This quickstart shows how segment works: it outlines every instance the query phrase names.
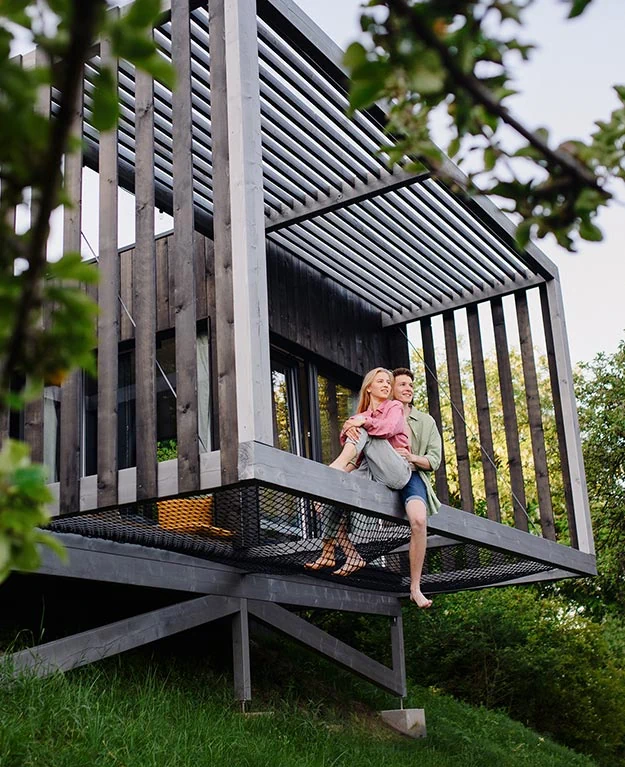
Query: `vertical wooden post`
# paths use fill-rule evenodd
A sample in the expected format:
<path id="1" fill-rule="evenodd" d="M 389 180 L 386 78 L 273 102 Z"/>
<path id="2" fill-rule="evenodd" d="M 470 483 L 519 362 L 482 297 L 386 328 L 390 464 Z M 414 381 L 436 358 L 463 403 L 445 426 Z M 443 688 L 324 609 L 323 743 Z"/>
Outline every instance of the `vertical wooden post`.
<path id="1" fill-rule="evenodd" d="M 561 289 L 559 280 L 556 278 L 541 286 L 541 295 L 545 332 L 552 376 L 552 383 L 557 421 L 560 425 L 562 435 L 561 446 L 562 467 L 565 472 L 565 486 L 568 475 L 572 500 L 574 523 L 570 528 L 572 541 L 576 539 L 575 545 L 582 551 L 593 554 L 594 546 L 578 418 L 572 378 L 572 372 Z"/>
<path id="2" fill-rule="evenodd" d="M 241 702 L 243 709 L 251 697 L 251 679 L 249 645 L 249 623 L 247 599 L 240 599 L 240 610 L 233 615 L 232 624 L 233 670 L 235 694 L 235 698 Z"/>
<path id="3" fill-rule="evenodd" d="M 494 451 L 488 394 L 484 364 L 480 324 L 477 304 L 467 308 L 467 315 L 474 387 L 476 401 L 478 422 L 488 518 L 500 522 L 500 507 L 498 490 L 497 475 L 494 460 Z"/>
<path id="4" fill-rule="evenodd" d="M 500 385 L 506 442 L 512 494 L 512 502 L 514 513 L 515 527 L 525 531 L 529 530 L 526 510 L 526 499 L 519 443 L 518 426 L 509 356 L 508 344 L 503 307 L 501 298 L 496 298 L 491 301 L 491 307 Z"/>
<path id="5" fill-rule="evenodd" d="M 82 371 L 78 370 L 71 373 L 61 386 L 61 417 L 59 471 L 59 509 L 61 514 L 79 511 L 81 466 L 80 459 L 82 399 Z M 77 150 L 64 156 L 64 190 L 71 204 L 64 207 L 63 216 L 63 252 L 73 251 L 79 253 L 81 241 L 82 169 L 82 150 Z M 71 135 L 79 140 L 82 138 L 83 104 L 84 90 L 81 84 L 74 111 Z"/>
<path id="6" fill-rule="evenodd" d="M 33 461 L 42 463 L 44 459 L 44 400 L 42 396 L 35 400 L 26 404 L 24 410 L 24 439 L 31 448 L 31 457 Z M 43 85 L 38 90 L 36 110 L 43 116 L 49 119 L 51 106 L 51 91 L 49 85 Z M 35 50 L 24 56 L 22 60 L 23 66 L 30 68 L 47 65 L 47 59 L 39 45 Z M 31 204 L 31 226 L 37 215 L 37 203 L 33 200 Z M 43 323 L 43 311 L 39 322 Z"/>
<path id="7" fill-rule="evenodd" d="M 214 229 L 215 328 L 217 352 L 217 397 L 222 484 L 229 484 L 238 480 L 238 428 L 234 323 L 234 308 L 232 274 L 231 214 L 229 173 L 228 126 L 226 75 L 224 0 L 209 0 L 209 38 L 211 63 L 210 70 L 212 158 L 214 205 L 213 217 Z"/>
<path id="8" fill-rule="evenodd" d="M 142 447 L 136 451 L 136 477 L 137 501 L 157 496 L 157 472 L 156 373 L 156 255 L 154 213 L 154 110 L 153 78 L 145 73 L 136 71 L 135 76 L 135 200 L 136 240 L 133 263 L 135 339 L 136 443 Z"/>
<path id="9" fill-rule="evenodd" d="M 400 607 L 398 601 L 398 614 L 391 618 L 391 643 L 392 667 L 399 681 L 401 689 L 401 698 L 405 697 L 407 693 L 405 658 L 405 651 L 403 629 L 403 621 Z"/>
<path id="10" fill-rule="evenodd" d="M 263 180 L 261 136 L 258 50 L 256 8 L 256 0 L 230 0 L 224 6 L 225 52 L 228 118 L 231 218 L 232 263 L 238 440 L 240 444 L 252 440 L 272 445 L 271 392 L 267 282 L 265 247 Z"/>
<path id="11" fill-rule="evenodd" d="M 173 147 L 173 215 L 174 221 L 173 254 L 175 310 L 178 469 L 178 490 L 182 492 L 200 489 L 197 401 L 197 350 L 196 293 L 194 255 L 195 251 L 192 150 L 190 19 L 190 0 L 180 0 L 172 4 L 171 17 L 172 41 L 172 60 L 176 73 L 177 83 L 172 95 Z"/>
<path id="12" fill-rule="evenodd" d="M 526 292 L 515 293 L 515 299 L 519 332 L 521 353 L 524 375 L 525 390 L 536 480 L 541 526 L 543 537 L 552 540 L 556 540 L 551 494 L 548 471 L 539 393 L 535 363 L 527 296 Z"/>
<path id="13" fill-rule="evenodd" d="M 442 417 L 440 403 L 439 385 L 436 375 L 437 369 L 431 319 L 426 318 L 421 321 L 421 331 L 422 339 L 429 413 L 434 419 L 439 431 L 443 436 Z M 443 439 L 441 463 L 435 474 L 436 494 L 443 504 L 449 504 L 449 496 Z"/>
<path id="14" fill-rule="evenodd" d="M 118 447 L 117 442 L 118 386 L 118 345 L 120 337 L 120 320 L 119 313 L 120 271 L 118 248 L 118 169 L 117 128 L 99 134 L 99 294 L 98 336 L 97 471 L 97 500 L 99 506 L 114 505 L 118 499 Z M 103 38 L 100 43 L 101 66 L 110 70 L 117 91 L 118 61 L 112 55 L 111 42 Z M 120 9 L 111 9 L 111 13 L 118 15 Z"/>
<path id="15" fill-rule="evenodd" d="M 458 473 L 461 501 L 463 510 L 474 513 L 474 505 L 468 448 L 461 379 L 454 316 L 453 312 L 445 312 L 443 316 L 446 354 L 454 433 L 454 437 L 458 467 Z"/>

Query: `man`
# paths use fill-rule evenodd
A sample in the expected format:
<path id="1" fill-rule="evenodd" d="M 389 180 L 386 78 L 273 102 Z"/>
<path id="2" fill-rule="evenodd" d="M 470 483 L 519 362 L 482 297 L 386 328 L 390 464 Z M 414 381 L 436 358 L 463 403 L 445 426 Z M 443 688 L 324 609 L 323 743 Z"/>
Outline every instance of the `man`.
<path id="1" fill-rule="evenodd" d="M 421 592 L 421 575 L 426 552 L 427 534 L 427 516 L 437 512 L 441 505 L 432 488 L 429 475 L 439 467 L 442 454 L 442 441 L 434 419 L 428 414 L 420 412 L 412 406 L 414 377 L 412 371 L 407 368 L 398 368 L 394 370 L 393 398 L 402 403 L 409 430 L 410 450 L 398 447 L 397 452 L 408 460 L 413 470 L 411 478 L 407 485 L 400 491 L 410 525 L 411 535 L 409 550 L 410 575 L 411 579 L 410 599 L 420 608 L 429 608 L 433 602 Z"/>

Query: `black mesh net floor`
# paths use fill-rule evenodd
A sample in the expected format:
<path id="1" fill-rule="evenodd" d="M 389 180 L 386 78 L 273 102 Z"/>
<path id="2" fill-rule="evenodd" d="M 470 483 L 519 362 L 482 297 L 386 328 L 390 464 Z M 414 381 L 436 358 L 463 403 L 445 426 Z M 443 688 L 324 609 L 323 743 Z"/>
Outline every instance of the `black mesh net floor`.
<path id="1" fill-rule="evenodd" d="M 409 590 L 409 567 L 407 547 L 410 536 L 409 527 L 401 522 L 379 518 L 257 483 L 218 489 L 212 493 L 128 505 L 58 518 L 51 523 L 49 530 L 173 551 L 231 565 L 250 572 L 274 574 L 304 574 L 361 588 L 402 594 Z M 442 546 L 428 548 L 422 579 L 423 590 L 428 593 L 453 591 L 489 585 L 551 570 L 549 566 L 510 552 L 503 553 L 475 544 L 446 542 Z M 319 557 L 325 537 L 345 542 L 345 535 L 367 565 L 347 576 L 332 574 L 346 562 L 345 554 L 337 544 L 335 567 L 312 571 L 305 566 Z"/>

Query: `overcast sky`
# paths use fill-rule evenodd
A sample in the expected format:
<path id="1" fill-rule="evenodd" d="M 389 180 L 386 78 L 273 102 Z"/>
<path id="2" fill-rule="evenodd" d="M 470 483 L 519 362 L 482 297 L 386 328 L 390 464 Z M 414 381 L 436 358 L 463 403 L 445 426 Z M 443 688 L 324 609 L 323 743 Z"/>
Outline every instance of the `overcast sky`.
<path id="1" fill-rule="evenodd" d="M 529 64 L 519 69 L 516 86 L 521 93 L 509 102 L 510 107 L 531 127 L 547 126 L 556 140 L 574 137 L 586 137 L 592 132 L 594 120 L 606 117 L 618 104 L 611 85 L 625 83 L 625 48 L 623 41 L 625 14 L 625 0 L 594 0 L 581 18 L 569 21 L 565 19 L 566 5 L 558 0 L 537 0 L 528 16 L 529 26 L 522 32 L 525 42 L 535 42 L 539 47 Z M 559 267 L 564 294 L 572 359 L 576 361 L 592 359 L 599 351 L 614 352 L 620 339 L 625 338 L 625 189 L 622 184 L 618 190 L 621 205 L 614 204 L 598 219 L 606 235 L 603 243 L 585 243 L 576 255 L 569 254 L 552 241 L 544 240 L 538 244 Z M 359 0 L 296 0 L 299 6 L 344 49 L 358 34 Z"/>

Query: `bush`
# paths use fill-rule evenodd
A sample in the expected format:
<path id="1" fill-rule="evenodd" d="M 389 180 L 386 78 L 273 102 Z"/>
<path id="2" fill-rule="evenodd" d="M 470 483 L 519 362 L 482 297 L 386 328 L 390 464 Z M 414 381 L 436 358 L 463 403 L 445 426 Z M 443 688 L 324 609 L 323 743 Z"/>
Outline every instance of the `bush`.
<path id="1" fill-rule="evenodd" d="M 508 589 L 440 596 L 433 611 L 423 612 L 408 606 L 404 613 L 408 676 L 417 683 L 440 688 L 469 703 L 505 710 L 514 718 L 541 732 L 549 734 L 566 745 L 592 755 L 606 764 L 612 765 L 625 755 L 625 666 L 615 655 L 625 636 L 625 630 L 617 630 L 611 623 L 609 634 L 602 625 L 587 618 L 569 601 L 542 596 L 537 589 Z"/>

